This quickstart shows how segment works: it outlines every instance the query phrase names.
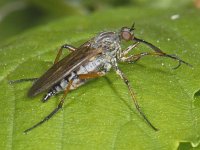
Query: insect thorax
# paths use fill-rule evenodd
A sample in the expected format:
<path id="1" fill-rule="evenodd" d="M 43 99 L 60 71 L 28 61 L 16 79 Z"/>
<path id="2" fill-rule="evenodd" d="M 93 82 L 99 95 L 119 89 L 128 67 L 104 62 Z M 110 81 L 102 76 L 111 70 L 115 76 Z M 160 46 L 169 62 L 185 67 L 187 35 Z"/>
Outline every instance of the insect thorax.
<path id="1" fill-rule="evenodd" d="M 97 35 L 94 39 L 91 45 L 94 48 L 102 48 L 105 53 L 109 53 L 113 55 L 117 55 L 116 54 L 120 49 L 121 51 L 120 40 L 120 39 L 117 33 L 113 32 L 104 32 L 100 33 L 98 36 Z"/>

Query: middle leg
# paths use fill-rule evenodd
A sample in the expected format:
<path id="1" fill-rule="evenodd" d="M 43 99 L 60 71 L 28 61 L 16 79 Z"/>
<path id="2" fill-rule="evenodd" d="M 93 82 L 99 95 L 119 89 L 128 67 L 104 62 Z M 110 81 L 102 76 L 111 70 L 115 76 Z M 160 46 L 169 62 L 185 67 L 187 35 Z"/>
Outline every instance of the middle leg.
<path id="1" fill-rule="evenodd" d="M 138 42 L 134 43 L 134 44 L 129 46 L 124 50 L 122 52 L 120 57 L 125 57 L 130 51 L 138 46 L 139 42 Z"/>
<path id="2" fill-rule="evenodd" d="M 131 94 L 131 96 L 136 108 L 139 113 L 147 123 L 153 130 L 158 131 L 158 130 L 148 119 L 141 109 L 137 101 L 135 94 L 132 89 L 130 84 L 129 81 L 124 74 L 119 68 L 116 62 L 115 63 L 114 65 L 113 63 L 113 67 L 116 72 L 124 82 L 126 85 L 128 89 L 130 94 Z"/>

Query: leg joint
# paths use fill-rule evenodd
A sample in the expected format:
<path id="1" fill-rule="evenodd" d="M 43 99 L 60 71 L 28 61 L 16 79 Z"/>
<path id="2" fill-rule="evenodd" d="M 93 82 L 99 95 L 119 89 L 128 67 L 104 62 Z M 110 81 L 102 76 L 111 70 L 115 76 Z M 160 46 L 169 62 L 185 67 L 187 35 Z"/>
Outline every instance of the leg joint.
<path id="1" fill-rule="evenodd" d="M 62 107 L 64 103 L 62 100 L 58 105 L 59 110 L 61 107 L 62 109 Z"/>
<path id="2" fill-rule="evenodd" d="M 128 79 L 125 78 L 124 81 L 126 85 L 129 85 L 129 83 Z"/>

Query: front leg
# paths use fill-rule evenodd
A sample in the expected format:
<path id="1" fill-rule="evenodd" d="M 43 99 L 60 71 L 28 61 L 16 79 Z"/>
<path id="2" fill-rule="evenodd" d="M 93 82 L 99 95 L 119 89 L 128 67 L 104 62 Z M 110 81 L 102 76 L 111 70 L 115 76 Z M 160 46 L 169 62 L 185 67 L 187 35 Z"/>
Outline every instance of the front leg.
<path id="1" fill-rule="evenodd" d="M 155 127 L 154 126 L 151 122 L 150 122 L 142 111 L 138 103 L 134 92 L 133 91 L 129 81 L 122 71 L 120 70 L 115 60 L 115 64 L 114 62 L 113 67 L 116 72 L 124 82 L 126 85 L 131 95 L 133 101 L 137 110 L 139 113 L 151 128 L 156 131 L 159 130 Z"/>
<path id="2" fill-rule="evenodd" d="M 143 52 L 138 54 L 127 56 L 129 57 L 125 57 L 125 56 L 120 58 L 119 60 L 123 62 L 134 63 L 140 59 L 145 56 L 157 56 L 168 57 L 172 59 L 177 60 L 179 62 L 177 66 L 173 68 L 176 69 L 179 67 L 180 67 L 181 63 L 183 63 L 191 67 L 192 67 L 192 65 L 184 61 L 176 56 L 167 54 L 162 52 Z"/>
<path id="3" fill-rule="evenodd" d="M 155 56 L 164 56 L 162 54 L 154 52 L 142 52 L 142 53 L 130 55 L 131 56 L 125 57 L 125 56 L 120 58 L 120 61 L 125 62 L 131 63 L 135 63 L 137 61 L 141 58 L 148 55 Z"/>
<path id="4" fill-rule="evenodd" d="M 136 42 L 135 44 L 129 46 L 124 50 L 121 52 L 120 58 L 123 57 L 125 57 L 132 49 L 137 47 L 139 43 L 140 42 Z"/>
<path id="5" fill-rule="evenodd" d="M 153 53 L 149 53 L 146 55 L 157 55 L 170 58 L 175 60 L 178 61 L 179 64 L 175 67 L 173 68 L 176 69 L 181 66 L 182 62 L 183 63 L 191 67 L 192 67 L 192 65 L 182 60 L 176 56 L 174 55 L 167 54 L 161 50 L 161 49 L 150 43 L 142 39 L 137 39 L 139 38 L 134 37 L 133 41 L 145 44 L 146 45 L 151 48 L 154 52 Z"/>

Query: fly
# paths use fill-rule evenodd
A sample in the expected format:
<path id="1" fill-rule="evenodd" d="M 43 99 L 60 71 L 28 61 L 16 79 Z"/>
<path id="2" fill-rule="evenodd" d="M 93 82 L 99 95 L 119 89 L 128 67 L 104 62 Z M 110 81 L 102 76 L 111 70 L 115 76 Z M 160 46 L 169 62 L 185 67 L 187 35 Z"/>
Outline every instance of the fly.
<path id="1" fill-rule="evenodd" d="M 141 109 L 136 99 L 136 97 L 127 77 L 118 66 L 118 62 L 134 63 L 140 59 L 145 56 L 156 56 L 167 57 L 172 59 L 178 61 L 178 65 L 174 68 L 177 69 L 183 63 L 191 67 L 191 65 L 174 55 L 167 54 L 157 47 L 150 43 L 144 40 L 138 38 L 134 36 L 134 23 L 131 28 L 127 27 L 123 27 L 117 32 L 111 32 L 113 31 L 99 33 L 96 37 L 94 37 L 77 48 L 73 46 L 66 44 L 62 46 L 59 50 L 54 62 L 53 66 L 48 70 L 39 78 L 23 79 L 11 81 L 9 82 L 13 83 L 25 81 L 34 81 L 34 83 L 28 92 L 28 97 L 33 97 L 45 91 L 48 91 L 42 100 L 44 103 L 51 97 L 59 92 L 64 91 L 63 95 L 59 103 L 55 109 L 48 115 L 42 120 L 24 131 L 26 133 L 37 127 L 42 124 L 48 120 L 58 112 L 63 106 L 66 96 L 70 90 L 75 89 L 80 86 L 87 82 L 88 80 L 106 75 L 112 68 L 116 73 L 123 81 L 126 85 L 130 94 L 137 111 L 146 122 L 152 129 L 156 131 L 158 130 L 147 118 Z M 141 42 L 151 48 L 154 52 L 143 52 L 136 54 L 129 55 L 129 52 L 138 46 Z M 121 44 L 124 41 L 131 41 L 134 43 L 122 51 Z M 63 59 L 59 60 L 62 53 L 63 49 L 67 49 L 71 51 L 71 53 L 65 57 Z"/>

